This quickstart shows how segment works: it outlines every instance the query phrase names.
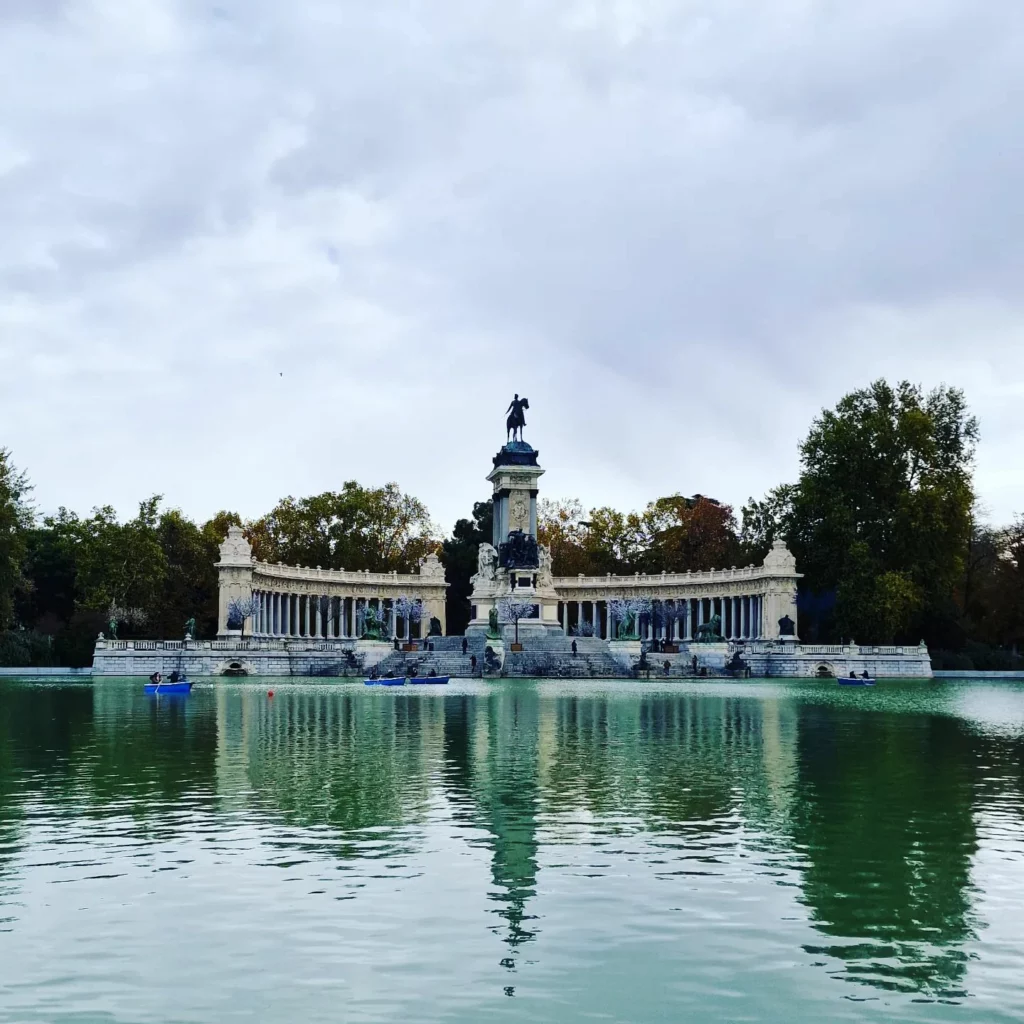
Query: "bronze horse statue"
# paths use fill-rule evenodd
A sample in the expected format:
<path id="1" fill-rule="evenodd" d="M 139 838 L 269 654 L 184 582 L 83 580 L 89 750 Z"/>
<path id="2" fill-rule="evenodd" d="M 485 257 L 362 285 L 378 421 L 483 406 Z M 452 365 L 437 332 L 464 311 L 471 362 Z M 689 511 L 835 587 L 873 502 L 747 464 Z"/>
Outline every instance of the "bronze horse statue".
<path id="1" fill-rule="evenodd" d="M 525 424 L 524 410 L 529 409 L 529 403 L 527 398 L 520 399 L 517 393 L 506 411 L 510 413 L 507 419 L 507 436 L 512 441 L 518 440 L 522 442 L 522 431 Z M 516 436 L 518 431 L 518 439 Z"/>

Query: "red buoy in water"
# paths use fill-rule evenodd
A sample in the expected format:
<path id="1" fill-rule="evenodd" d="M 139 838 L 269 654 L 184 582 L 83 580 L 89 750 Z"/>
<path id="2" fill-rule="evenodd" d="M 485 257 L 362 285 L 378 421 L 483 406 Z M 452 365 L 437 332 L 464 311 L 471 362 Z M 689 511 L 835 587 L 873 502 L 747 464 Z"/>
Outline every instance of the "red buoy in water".
<path id="1" fill-rule="evenodd" d="M 268 690 L 268 697 L 272 698 L 274 695 L 274 691 L 272 690 Z"/>

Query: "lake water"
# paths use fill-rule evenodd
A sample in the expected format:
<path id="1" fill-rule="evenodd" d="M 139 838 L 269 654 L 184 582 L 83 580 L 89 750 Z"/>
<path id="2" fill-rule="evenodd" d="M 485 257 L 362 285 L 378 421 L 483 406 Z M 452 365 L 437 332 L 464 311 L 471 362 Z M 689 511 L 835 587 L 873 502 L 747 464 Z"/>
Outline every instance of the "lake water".
<path id="1" fill-rule="evenodd" d="M 368 689 L 358 684 L 203 683 L 188 697 L 144 697 L 139 680 L 53 684 L 0 681 L 0 1022 L 534 1021 L 1019 1021 L 1024 1018 L 1024 687 L 1018 684 L 888 683 L 868 691 L 815 682 L 679 683 L 464 682 L 441 688 Z"/>

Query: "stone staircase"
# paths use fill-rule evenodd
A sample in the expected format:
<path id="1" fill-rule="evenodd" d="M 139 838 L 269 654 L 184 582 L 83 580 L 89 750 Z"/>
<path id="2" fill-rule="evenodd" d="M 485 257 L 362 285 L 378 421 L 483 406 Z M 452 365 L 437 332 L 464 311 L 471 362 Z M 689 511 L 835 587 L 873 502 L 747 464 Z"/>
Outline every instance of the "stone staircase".
<path id="1" fill-rule="evenodd" d="M 576 637 L 577 655 L 572 655 L 572 637 L 559 636 L 555 637 L 523 637 L 524 650 L 518 653 L 508 650 L 512 639 L 506 638 L 505 659 L 501 675 L 511 677 L 590 678 L 620 678 L 628 674 L 610 653 L 606 641 L 596 638 Z M 377 666 L 379 675 L 429 675 L 432 671 L 437 675 L 459 678 L 480 677 L 485 663 L 484 650 L 488 643 L 482 634 L 467 637 L 467 652 L 462 654 L 462 637 L 432 637 L 434 651 L 390 652 Z M 472 663 L 473 655 L 476 659 L 475 669 Z"/>
<path id="2" fill-rule="evenodd" d="M 385 676 L 389 673 L 396 677 L 402 675 L 428 676 L 432 670 L 436 675 L 462 678 L 479 677 L 484 663 L 484 651 L 486 644 L 484 637 L 467 637 L 467 654 L 462 653 L 462 637 L 431 637 L 434 650 L 419 650 L 412 652 L 392 651 L 377 665 L 378 675 Z M 472 660 L 474 655 L 477 663 L 474 670 Z"/>
<path id="3" fill-rule="evenodd" d="M 625 676 L 624 670 L 610 653 L 606 641 L 596 638 L 576 637 L 577 655 L 572 654 L 573 637 L 548 637 L 535 639 L 531 637 L 523 641 L 524 650 L 520 652 L 506 651 L 502 675 L 523 677 L 582 678 L 611 678 Z"/>

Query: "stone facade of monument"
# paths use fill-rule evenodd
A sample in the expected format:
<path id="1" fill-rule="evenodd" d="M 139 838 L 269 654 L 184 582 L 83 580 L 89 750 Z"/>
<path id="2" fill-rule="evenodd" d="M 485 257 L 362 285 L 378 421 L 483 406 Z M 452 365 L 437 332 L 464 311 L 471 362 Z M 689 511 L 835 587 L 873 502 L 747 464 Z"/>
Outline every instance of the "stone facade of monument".
<path id="1" fill-rule="evenodd" d="M 520 438 L 523 424 L 509 419 L 510 441 L 497 452 L 487 478 L 493 489 L 494 524 L 492 542 L 479 546 L 477 572 L 472 578 L 471 621 L 465 638 L 426 635 L 432 618 L 445 633 L 446 572 L 435 554 L 425 557 L 416 574 L 368 573 L 257 562 L 240 528 L 233 525 L 219 551 L 219 630 L 216 642 L 98 640 L 93 664 L 98 674 L 143 674 L 180 668 L 194 675 L 221 674 L 346 676 L 372 671 L 423 674 L 577 677 L 742 675 L 807 677 L 858 674 L 919 677 L 932 675 L 926 646 L 805 645 L 799 641 L 796 560 L 781 540 L 776 541 L 761 564 L 699 572 L 560 577 L 537 533 L 537 502 L 541 469 L 538 452 Z M 393 638 L 421 641 L 403 645 L 364 639 L 367 616 Z M 623 637 L 614 616 L 629 606 L 628 620 L 640 633 Z M 511 649 L 517 631 L 523 650 Z M 242 606 L 249 611 L 243 621 L 235 621 Z M 519 418 L 528 404 L 515 405 Z"/>
<path id="2" fill-rule="evenodd" d="M 291 566 L 256 561 L 239 527 L 232 525 L 222 546 L 217 567 L 219 575 L 219 639 L 229 639 L 245 635 L 270 639 L 285 638 L 330 640 L 358 638 L 360 620 L 370 608 L 389 625 L 389 634 L 408 638 L 426 635 L 431 617 L 439 620 L 444 633 L 447 583 L 437 554 L 429 554 L 420 564 L 418 574 L 376 573 Z M 228 625 L 232 600 L 254 598 L 256 607 L 241 628 Z M 416 605 L 419 617 L 397 615 L 402 598 Z"/>

